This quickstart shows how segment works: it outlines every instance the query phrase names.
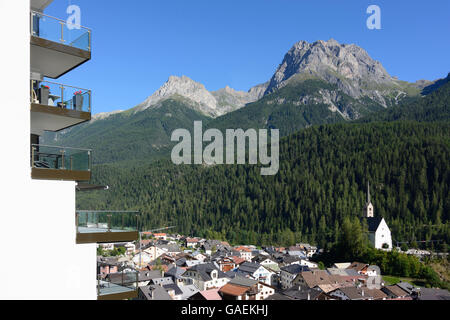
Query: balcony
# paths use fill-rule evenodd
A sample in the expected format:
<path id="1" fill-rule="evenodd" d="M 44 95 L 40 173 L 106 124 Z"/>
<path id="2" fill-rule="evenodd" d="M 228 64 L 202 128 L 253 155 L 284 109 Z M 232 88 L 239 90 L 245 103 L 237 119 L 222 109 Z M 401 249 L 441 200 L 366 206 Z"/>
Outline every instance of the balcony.
<path id="1" fill-rule="evenodd" d="M 44 131 L 59 131 L 90 120 L 91 118 L 91 90 L 81 88 L 48 81 L 31 80 L 30 87 L 31 132 L 33 134 L 42 135 Z"/>
<path id="2" fill-rule="evenodd" d="M 38 72 L 46 77 L 56 79 L 73 69 L 91 59 L 91 30 L 82 26 L 70 24 L 60 19 L 52 17 L 36 11 L 30 11 L 30 33 L 31 55 L 31 71 Z"/>
<path id="3" fill-rule="evenodd" d="M 123 271 L 121 272 L 108 274 L 105 278 L 98 274 L 97 291 L 98 300 L 119 300 L 137 298 L 138 294 L 138 271 Z"/>
<path id="4" fill-rule="evenodd" d="M 92 151 L 88 149 L 79 149 L 73 148 L 32 144 L 31 147 L 31 164 L 32 172 L 31 174 L 33 179 L 48 180 L 88 181 L 91 177 L 91 161 Z"/>
<path id="5" fill-rule="evenodd" d="M 131 211 L 76 211 L 76 226 L 77 230 L 76 237 L 76 243 L 80 244 L 91 243 L 102 243 L 125 242 L 136 241 L 139 239 L 138 226 L 138 216 L 139 212 Z"/>

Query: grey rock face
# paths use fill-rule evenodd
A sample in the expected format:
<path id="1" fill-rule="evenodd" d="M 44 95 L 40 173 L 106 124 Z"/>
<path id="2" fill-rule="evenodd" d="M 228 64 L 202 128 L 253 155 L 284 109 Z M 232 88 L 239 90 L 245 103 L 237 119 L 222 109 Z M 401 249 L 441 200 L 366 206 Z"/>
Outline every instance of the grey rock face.
<path id="1" fill-rule="evenodd" d="M 180 77 L 174 76 L 170 76 L 168 81 L 142 103 L 135 107 L 135 112 L 141 111 L 150 108 L 158 108 L 160 102 L 168 98 L 181 97 L 190 107 L 207 115 L 212 117 L 216 117 L 238 109 L 242 107 L 246 104 L 255 101 L 261 97 L 265 90 L 264 85 L 257 86 L 249 90 L 249 92 L 237 91 L 227 86 L 227 87 L 210 93 L 203 85 L 185 76 Z"/>
<path id="2" fill-rule="evenodd" d="M 270 81 L 265 94 L 267 94 L 286 85 L 294 76 L 315 77 L 320 78 L 330 83 L 337 85 L 339 89 L 354 98 L 359 98 L 362 96 L 367 96 L 385 106 L 386 106 L 382 91 L 390 87 L 394 88 L 398 87 L 396 80 L 390 76 L 379 62 L 372 59 L 365 50 L 353 44 L 339 44 L 334 38 L 327 41 L 320 40 L 313 43 L 303 41 L 297 42 L 288 52 Z"/>

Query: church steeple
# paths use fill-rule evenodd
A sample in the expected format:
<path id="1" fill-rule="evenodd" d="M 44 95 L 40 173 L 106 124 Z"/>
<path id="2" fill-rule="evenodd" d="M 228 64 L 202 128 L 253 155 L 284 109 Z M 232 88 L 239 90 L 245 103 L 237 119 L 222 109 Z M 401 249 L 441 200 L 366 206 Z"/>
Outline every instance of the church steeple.
<path id="1" fill-rule="evenodd" d="M 363 213 L 367 218 L 374 217 L 374 210 L 373 206 L 371 202 L 370 195 L 370 185 L 368 181 L 367 192 L 367 201 L 365 207 L 364 205 Z"/>

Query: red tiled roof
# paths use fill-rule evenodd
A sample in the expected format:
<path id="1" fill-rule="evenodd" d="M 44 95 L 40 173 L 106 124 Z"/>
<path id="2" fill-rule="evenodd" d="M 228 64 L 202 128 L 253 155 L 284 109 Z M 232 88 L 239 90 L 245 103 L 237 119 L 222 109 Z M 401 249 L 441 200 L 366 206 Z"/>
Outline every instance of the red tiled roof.
<path id="1" fill-rule="evenodd" d="M 218 290 L 221 292 L 228 295 L 236 296 L 240 296 L 244 294 L 249 288 L 236 285 L 235 285 L 228 283 L 220 289 Z"/>

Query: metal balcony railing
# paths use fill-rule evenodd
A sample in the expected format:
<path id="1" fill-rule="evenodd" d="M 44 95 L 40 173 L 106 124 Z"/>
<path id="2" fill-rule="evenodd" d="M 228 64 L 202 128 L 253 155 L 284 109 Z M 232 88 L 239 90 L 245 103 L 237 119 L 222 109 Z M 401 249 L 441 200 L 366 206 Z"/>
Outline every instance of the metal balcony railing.
<path id="1" fill-rule="evenodd" d="M 69 23 L 63 20 L 35 11 L 31 11 L 30 16 L 31 21 L 30 24 L 30 29 L 31 35 L 37 37 L 59 43 L 87 51 L 91 52 L 91 30 L 85 27 Z"/>
<path id="2" fill-rule="evenodd" d="M 30 102 L 32 103 L 49 106 L 86 112 L 91 112 L 91 90 L 49 81 L 45 81 L 31 80 Z"/>
<path id="3" fill-rule="evenodd" d="M 31 168 L 64 170 L 79 171 L 91 171 L 92 154 L 92 150 L 88 149 L 82 149 L 65 147 L 41 145 L 37 144 L 31 144 Z"/>

